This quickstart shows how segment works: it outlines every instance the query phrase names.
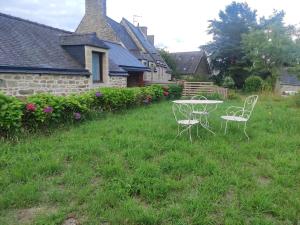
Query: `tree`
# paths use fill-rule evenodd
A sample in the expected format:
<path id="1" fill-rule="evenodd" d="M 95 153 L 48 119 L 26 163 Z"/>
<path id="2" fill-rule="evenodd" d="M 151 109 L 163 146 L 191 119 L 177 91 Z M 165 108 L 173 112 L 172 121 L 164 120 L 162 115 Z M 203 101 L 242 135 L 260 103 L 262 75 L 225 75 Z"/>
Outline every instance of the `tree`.
<path id="1" fill-rule="evenodd" d="M 259 28 L 254 30 L 247 34 L 243 35 L 242 45 L 247 59 L 252 62 L 249 70 L 253 73 L 258 73 L 261 77 L 263 73 L 271 75 L 273 70 L 280 68 L 284 65 L 294 64 L 296 59 L 298 58 L 298 48 L 296 44 L 293 40 L 292 36 L 294 28 L 290 26 L 284 26 L 283 20 L 285 15 L 283 11 L 278 12 L 274 11 L 273 15 L 268 19 L 263 17 L 260 21 Z"/>
<path id="2" fill-rule="evenodd" d="M 177 73 L 177 67 L 176 62 L 175 60 L 167 50 L 163 49 L 159 49 L 159 52 L 162 57 L 165 61 L 172 71 L 172 72 L 176 77 Z"/>
<path id="3" fill-rule="evenodd" d="M 244 58 L 245 54 L 242 48 L 242 35 L 250 32 L 248 31 L 257 28 L 256 11 L 251 9 L 246 3 L 241 3 L 233 2 L 226 7 L 225 11 L 219 11 L 219 20 L 209 20 L 210 23 L 208 33 L 213 35 L 213 41 L 206 45 L 201 47 L 206 51 L 210 58 L 213 70 L 219 72 L 216 80 L 222 80 L 223 77 L 230 72 L 232 76 L 235 80 L 238 86 L 241 86 L 241 81 L 236 78 L 244 74 L 243 68 L 250 63 Z"/>

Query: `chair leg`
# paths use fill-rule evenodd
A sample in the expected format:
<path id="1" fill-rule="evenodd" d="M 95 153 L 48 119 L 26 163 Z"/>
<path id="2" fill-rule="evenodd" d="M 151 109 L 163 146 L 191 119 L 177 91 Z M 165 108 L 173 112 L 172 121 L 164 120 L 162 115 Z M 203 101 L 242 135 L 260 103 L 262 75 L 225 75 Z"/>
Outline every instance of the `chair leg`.
<path id="1" fill-rule="evenodd" d="M 250 139 L 246 131 L 247 127 L 247 123 L 245 123 L 244 127 L 244 131 L 245 135 L 248 139 L 249 142 Z"/>
<path id="2" fill-rule="evenodd" d="M 190 125 L 188 129 L 189 131 L 189 135 L 191 143 L 192 143 L 192 127 Z"/>
<path id="3" fill-rule="evenodd" d="M 224 132 L 225 136 L 227 134 L 228 122 L 227 120 L 226 122 L 225 129 L 225 134 Z"/>
<path id="4" fill-rule="evenodd" d="M 199 137 L 199 124 L 195 125 L 197 126 L 197 137 Z"/>

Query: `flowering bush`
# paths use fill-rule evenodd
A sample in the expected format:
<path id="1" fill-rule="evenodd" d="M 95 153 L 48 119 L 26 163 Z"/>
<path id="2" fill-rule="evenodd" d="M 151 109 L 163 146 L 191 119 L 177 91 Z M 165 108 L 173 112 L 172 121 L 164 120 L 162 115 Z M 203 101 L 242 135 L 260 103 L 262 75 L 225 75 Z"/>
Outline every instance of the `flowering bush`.
<path id="1" fill-rule="evenodd" d="M 138 88 L 103 88 L 78 95 L 62 96 L 57 96 L 50 94 L 41 94 L 30 96 L 24 103 L 14 97 L 10 97 L 0 94 L 0 135 L 11 133 L 22 127 L 28 131 L 33 131 L 40 128 L 47 129 L 52 125 L 64 124 L 67 123 L 78 122 L 88 118 L 88 116 L 95 112 L 123 110 L 135 106 L 144 105 L 148 105 L 165 97 L 180 97 L 179 95 L 181 88 L 176 85 L 166 86 L 153 85 L 153 86 Z"/>
<path id="2" fill-rule="evenodd" d="M 0 93 L 0 136 L 5 134 L 5 136 L 17 131 L 21 126 L 22 124 L 23 110 L 24 104 L 16 98 L 6 96 Z"/>
<path id="3" fill-rule="evenodd" d="M 172 84 L 173 85 L 169 85 L 169 87 L 168 91 L 169 95 L 168 94 L 169 99 L 179 99 L 181 97 L 183 89 L 183 86 L 182 85 L 178 85 Z"/>

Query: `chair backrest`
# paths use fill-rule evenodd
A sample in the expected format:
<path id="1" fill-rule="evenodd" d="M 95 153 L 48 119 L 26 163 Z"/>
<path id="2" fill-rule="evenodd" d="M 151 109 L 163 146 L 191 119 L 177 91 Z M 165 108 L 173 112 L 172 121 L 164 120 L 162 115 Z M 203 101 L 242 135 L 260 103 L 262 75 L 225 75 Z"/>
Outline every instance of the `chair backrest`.
<path id="1" fill-rule="evenodd" d="M 177 122 L 181 120 L 192 120 L 192 109 L 191 105 L 187 104 L 182 104 L 174 103 L 172 108 L 175 119 Z"/>
<path id="2" fill-rule="evenodd" d="M 243 114 L 242 116 L 247 119 L 249 119 L 250 118 L 254 108 L 257 102 L 259 97 L 256 95 L 252 95 L 254 96 L 250 96 L 246 98 L 244 105 Z"/>
<path id="3" fill-rule="evenodd" d="M 207 110 L 207 104 L 196 104 L 192 106 L 193 111 L 199 111 L 206 112 Z M 193 100 L 206 100 L 208 99 L 204 96 L 198 95 L 196 96 L 194 96 L 190 99 Z"/>

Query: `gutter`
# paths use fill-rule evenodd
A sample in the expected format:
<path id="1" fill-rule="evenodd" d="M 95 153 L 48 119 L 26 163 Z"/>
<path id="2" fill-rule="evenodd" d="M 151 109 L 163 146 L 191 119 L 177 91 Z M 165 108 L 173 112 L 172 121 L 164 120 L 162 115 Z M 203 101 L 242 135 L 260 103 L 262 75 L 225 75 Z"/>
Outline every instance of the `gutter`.
<path id="1" fill-rule="evenodd" d="M 38 74 L 57 75 L 72 75 L 85 76 L 89 76 L 91 75 L 89 71 L 84 69 L 65 69 L 53 68 L 49 68 L 29 67 L 24 67 L 4 66 L 0 66 L 0 73 L 10 73 L 15 74 L 19 73 L 30 74 Z"/>

